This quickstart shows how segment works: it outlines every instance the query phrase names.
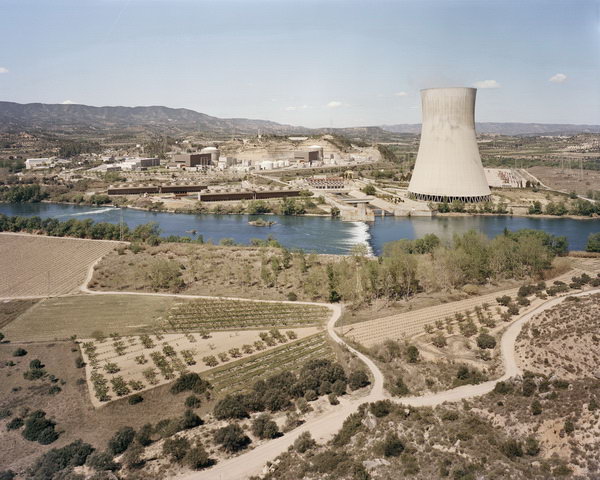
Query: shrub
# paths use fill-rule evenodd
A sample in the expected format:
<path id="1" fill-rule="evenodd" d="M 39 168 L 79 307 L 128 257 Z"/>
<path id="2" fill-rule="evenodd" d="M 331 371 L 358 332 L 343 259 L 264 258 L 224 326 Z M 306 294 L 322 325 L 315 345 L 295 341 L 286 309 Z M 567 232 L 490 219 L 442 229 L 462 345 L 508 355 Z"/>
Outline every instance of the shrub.
<path id="1" fill-rule="evenodd" d="M 45 412 L 38 410 L 28 415 L 24 423 L 25 427 L 22 433 L 24 438 L 30 441 L 36 441 L 41 444 L 46 445 L 51 443 L 58 439 L 59 435 L 55 430 L 56 423 L 46 418 Z"/>
<path id="2" fill-rule="evenodd" d="M 191 391 L 197 394 L 202 394 L 211 388 L 211 384 L 207 381 L 203 379 L 196 373 L 183 373 L 173 384 L 170 390 L 172 394 L 176 394 L 180 393 L 184 391 Z"/>
<path id="3" fill-rule="evenodd" d="M 511 301 L 511 297 L 507 295 L 502 295 L 504 296 L 498 297 L 497 296 L 496 300 L 499 305 L 505 306 L 508 306 Z"/>
<path id="4" fill-rule="evenodd" d="M 413 345 L 409 345 L 406 351 L 409 363 L 417 363 L 419 360 L 420 355 L 419 351 L 417 347 Z"/>
<path id="5" fill-rule="evenodd" d="M 152 438 L 153 428 L 151 424 L 144 424 L 137 432 L 135 438 L 139 444 L 143 446 L 149 446 L 152 442 Z"/>
<path id="6" fill-rule="evenodd" d="M 500 381 L 496 383 L 496 384 L 493 391 L 498 394 L 507 394 L 512 392 L 512 387 L 510 384 L 503 381 Z"/>
<path id="7" fill-rule="evenodd" d="M 85 363 L 82 357 L 80 356 L 78 356 L 75 360 L 75 367 L 78 368 L 83 368 L 85 365 Z"/>
<path id="8" fill-rule="evenodd" d="M 369 408 L 371 413 L 376 417 L 381 418 L 379 417 L 384 417 L 391 413 L 393 407 L 391 402 L 388 400 L 381 400 L 370 404 Z"/>
<path id="9" fill-rule="evenodd" d="M 210 466 L 215 462 L 210 459 L 208 454 L 202 446 L 203 445 L 198 444 L 197 446 L 190 449 L 187 453 L 184 458 L 184 462 L 187 466 L 193 470 L 199 470 Z"/>
<path id="10" fill-rule="evenodd" d="M 97 452 L 90 455 L 87 461 L 87 465 L 97 471 L 117 471 L 120 467 L 119 463 L 113 461 L 113 457 L 110 453 L 106 452 Z"/>
<path id="11" fill-rule="evenodd" d="M 509 458 L 522 457 L 523 455 L 523 450 L 520 442 L 514 439 L 509 439 L 501 447 L 504 454 Z"/>
<path id="12" fill-rule="evenodd" d="M 2 408 L 1 410 L 0 408 L 0 419 L 2 419 L 10 417 L 12 415 L 12 411 L 10 409 L 6 408 Z"/>
<path id="13" fill-rule="evenodd" d="M 332 385 L 329 381 L 325 380 L 324 380 L 319 387 L 318 391 L 319 395 L 326 395 L 332 392 Z"/>
<path id="14" fill-rule="evenodd" d="M 518 305 L 523 306 L 528 306 L 531 304 L 530 300 L 526 297 L 518 297 L 517 301 Z"/>
<path id="15" fill-rule="evenodd" d="M 133 394 L 128 398 L 128 402 L 130 405 L 134 405 L 142 402 L 143 400 L 143 399 L 142 395 L 138 394 Z"/>
<path id="16" fill-rule="evenodd" d="M 16 474 L 11 470 L 6 470 L 4 471 L 0 471 L 0 480 L 13 480 L 16 476 Z"/>
<path id="17" fill-rule="evenodd" d="M 316 442 L 308 431 L 305 431 L 300 434 L 294 442 L 294 449 L 299 453 L 304 453 L 309 450 L 316 446 Z"/>
<path id="18" fill-rule="evenodd" d="M 187 453 L 190 448 L 190 443 L 186 438 L 182 437 L 174 437 L 172 438 L 168 438 L 164 441 L 162 449 L 162 453 L 173 461 L 178 462 L 182 462 Z"/>
<path id="19" fill-rule="evenodd" d="M 113 437 L 109 440 L 108 445 L 108 449 L 113 455 L 117 455 L 124 452 L 129 446 L 132 442 L 135 436 L 135 430 L 130 427 L 123 427 L 117 431 Z"/>
<path id="20" fill-rule="evenodd" d="M 249 411 L 242 401 L 243 396 L 237 395 L 235 396 L 227 395 L 214 406 L 213 414 L 217 420 L 228 419 L 241 419 L 249 417 Z"/>
<path id="21" fill-rule="evenodd" d="M 486 333 L 481 333 L 476 339 L 478 347 L 482 349 L 491 349 L 495 348 L 496 344 L 496 341 L 494 337 Z"/>
<path id="22" fill-rule="evenodd" d="M 334 406 L 339 404 L 340 403 L 337 397 L 334 393 L 330 393 L 328 396 L 328 401 L 329 399 L 330 404 Z"/>
<path id="23" fill-rule="evenodd" d="M 535 392 L 537 388 L 535 381 L 531 378 L 525 378 L 522 385 L 522 395 L 527 397 L 532 396 Z"/>
<path id="24" fill-rule="evenodd" d="M 442 348 L 446 346 L 447 346 L 447 341 L 444 335 L 440 334 L 438 334 L 431 339 L 433 345 L 438 348 Z"/>
<path id="25" fill-rule="evenodd" d="M 28 353 L 27 352 L 25 349 L 21 348 L 18 348 L 14 351 L 13 352 L 13 356 L 18 357 L 24 356 Z"/>
<path id="26" fill-rule="evenodd" d="M 395 432 L 391 432 L 387 434 L 382 446 L 383 448 L 383 453 L 385 457 L 397 457 L 403 452 L 405 447 Z"/>
<path id="27" fill-rule="evenodd" d="M 261 439 L 271 439 L 280 436 L 280 433 L 277 425 L 275 421 L 273 421 L 270 415 L 265 413 L 260 415 L 253 421 L 251 429 L 253 434 L 257 437 Z"/>
<path id="28" fill-rule="evenodd" d="M 247 447 L 251 442 L 250 438 L 245 435 L 241 427 L 237 424 L 230 424 L 215 431 L 214 436 L 215 443 L 221 445 L 224 450 L 231 453 L 239 451 Z"/>
<path id="29" fill-rule="evenodd" d="M 318 396 L 316 392 L 314 390 L 310 389 L 306 391 L 304 395 L 305 400 L 310 401 L 308 402 L 317 400 Z"/>
<path id="30" fill-rule="evenodd" d="M 408 388 L 404 382 L 402 377 L 398 377 L 395 382 L 392 388 L 392 392 L 394 395 L 401 396 L 408 395 L 410 392 L 409 388 Z"/>
<path id="31" fill-rule="evenodd" d="M 198 397 L 194 395 L 191 395 L 186 398 L 185 402 L 185 406 L 188 408 L 197 408 L 201 405 L 201 401 Z"/>
<path id="32" fill-rule="evenodd" d="M 566 434 L 568 434 L 572 433 L 575 429 L 575 427 L 574 423 L 571 419 L 567 419 L 565 422 L 564 426 L 564 430 Z"/>
<path id="33" fill-rule="evenodd" d="M 531 411 L 534 416 L 539 415 L 542 413 L 542 408 L 541 404 L 538 400 L 534 400 L 531 405 Z"/>
<path id="34" fill-rule="evenodd" d="M 189 409 L 185 411 L 181 420 L 181 429 L 187 430 L 193 428 L 202 424 L 203 422 L 201 418 L 191 410 Z"/>
<path id="35" fill-rule="evenodd" d="M 335 436 L 332 443 L 336 446 L 342 446 L 346 445 L 357 432 L 363 427 L 362 420 L 362 415 L 360 412 L 356 412 L 349 415 L 344 422 L 342 427 Z"/>
<path id="36" fill-rule="evenodd" d="M 37 480 L 43 480 L 55 478 L 55 474 L 69 467 L 74 467 L 84 465 L 86 460 L 94 450 L 92 446 L 79 440 L 60 448 L 53 448 L 37 459 L 37 460 L 29 470 L 29 478 Z"/>
<path id="37" fill-rule="evenodd" d="M 337 379 L 332 385 L 332 392 L 338 396 L 344 395 L 346 392 L 347 385 L 345 381 L 340 379 Z"/>
<path id="38" fill-rule="evenodd" d="M 512 316 L 515 316 L 519 314 L 519 306 L 514 303 L 510 303 L 508 306 L 507 312 Z"/>
<path id="39" fill-rule="evenodd" d="M 20 428 L 24 425 L 24 420 L 20 417 L 14 417 L 7 425 L 7 431 L 16 430 Z"/>
<path id="40" fill-rule="evenodd" d="M 539 454 L 540 450 L 539 442 L 533 437 L 528 437 L 525 442 L 524 449 L 524 453 L 529 456 L 535 456 Z"/>
<path id="41" fill-rule="evenodd" d="M 361 370 L 356 370 L 358 371 L 354 371 L 349 375 L 348 382 L 351 390 L 356 390 L 362 388 L 366 386 L 370 383 L 367 375 L 365 371 Z"/>

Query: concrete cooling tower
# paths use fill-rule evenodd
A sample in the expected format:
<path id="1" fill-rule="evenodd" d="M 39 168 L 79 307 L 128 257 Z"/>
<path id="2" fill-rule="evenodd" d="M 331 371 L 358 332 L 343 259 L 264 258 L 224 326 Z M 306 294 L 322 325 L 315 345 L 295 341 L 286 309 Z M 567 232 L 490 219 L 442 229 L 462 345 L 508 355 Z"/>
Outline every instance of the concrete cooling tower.
<path id="1" fill-rule="evenodd" d="M 422 108 L 422 124 L 420 144 L 414 170 L 408 189 L 410 195 L 413 199 L 436 202 L 458 200 L 469 203 L 489 200 L 491 194 L 481 161 L 476 140 L 474 117 L 476 88 L 437 88 L 421 90 Z"/>

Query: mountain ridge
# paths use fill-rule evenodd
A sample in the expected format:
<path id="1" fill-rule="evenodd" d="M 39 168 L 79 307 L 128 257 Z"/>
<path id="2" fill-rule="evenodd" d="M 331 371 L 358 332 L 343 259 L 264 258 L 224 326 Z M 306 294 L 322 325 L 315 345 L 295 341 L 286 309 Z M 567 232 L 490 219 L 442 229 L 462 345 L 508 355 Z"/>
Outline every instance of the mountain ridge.
<path id="1" fill-rule="evenodd" d="M 174 108 L 157 105 L 129 107 L 119 106 L 103 106 L 99 107 L 80 104 L 48 104 L 39 102 L 23 104 L 15 102 L 0 101 L 0 131 L 43 130 L 66 133 L 95 133 L 125 130 L 130 131 L 148 131 L 159 134 L 182 134 L 199 131 L 215 134 L 254 134 L 259 131 L 264 134 L 303 134 L 338 133 L 349 136 L 365 136 L 375 139 L 383 138 L 390 134 L 420 134 L 421 124 L 402 124 L 337 128 L 310 128 L 279 123 L 268 120 L 240 118 L 220 118 L 186 108 Z M 480 122 L 475 125 L 479 134 L 522 135 L 550 135 L 588 133 L 600 133 L 600 125 L 553 124 L 510 122 Z"/>

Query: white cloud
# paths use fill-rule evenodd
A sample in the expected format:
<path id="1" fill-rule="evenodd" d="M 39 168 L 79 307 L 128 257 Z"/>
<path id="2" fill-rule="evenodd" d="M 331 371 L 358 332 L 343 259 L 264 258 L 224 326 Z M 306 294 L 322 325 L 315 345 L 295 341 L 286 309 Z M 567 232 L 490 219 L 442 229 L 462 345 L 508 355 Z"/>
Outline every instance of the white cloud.
<path id="1" fill-rule="evenodd" d="M 566 75 L 561 73 L 557 73 L 549 79 L 550 82 L 557 83 L 562 83 L 566 81 L 567 77 Z"/>
<path id="2" fill-rule="evenodd" d="M 8 68 L 2 67 L 0 67 L 0 74 L 8 73 L 9 72 Z"/>
<path id="3" fill-rule="evenodd" d="M 394 93 L 394 96 L 401 97 L 407 96 L 407 93 L 403 91 L 399 92 Z"/>
<path id="4" fill-rule="evenodd" d="M 75 104 L 75 102 L 71 100 L 65 100 L 61 103 L 66 105 L 71 104 Z"/>
<path id="5" fill-rule="evenodd" d="M 330 101 L 326 106 L 329 108 L 337 108 L 343 105 L 343 103 L 339 101 Z"/>
<path id="6" fill-rule="evenodd" d="M 495 80 L 481 80 L 483 81 L 478 81 L 473 84 L 474 87 L 482 89 L 493 89 L 500 88 L 500 84 Z"/>
<path id="7" fill-rule="evenodd" d="M 285 110 L 288 111 L 304 110 L 310 107 L 307 105 L 302 105 L 300 106 L 291 106 L 285 107 Z"/>

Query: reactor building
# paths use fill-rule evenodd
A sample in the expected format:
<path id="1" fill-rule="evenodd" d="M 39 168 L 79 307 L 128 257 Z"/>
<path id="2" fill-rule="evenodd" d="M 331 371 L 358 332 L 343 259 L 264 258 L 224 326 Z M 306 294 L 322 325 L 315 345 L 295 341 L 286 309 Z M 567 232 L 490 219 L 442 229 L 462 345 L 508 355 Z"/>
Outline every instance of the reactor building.
<path id="1" fill-rule="evenodd" d="M 434 88 L 421 90 L 422 110 L 422 122 L 420 143 L 414 169 L 408 189 L 409 196 L 417 200 L 440 202 L 458 200 L 469 203 L 489 201 L 491 193 L 485 175 L 477 145 L 474 118 L 476 88 Z"/>

